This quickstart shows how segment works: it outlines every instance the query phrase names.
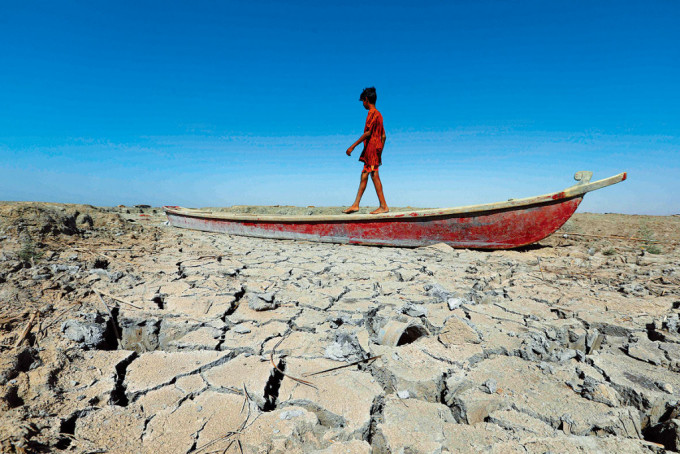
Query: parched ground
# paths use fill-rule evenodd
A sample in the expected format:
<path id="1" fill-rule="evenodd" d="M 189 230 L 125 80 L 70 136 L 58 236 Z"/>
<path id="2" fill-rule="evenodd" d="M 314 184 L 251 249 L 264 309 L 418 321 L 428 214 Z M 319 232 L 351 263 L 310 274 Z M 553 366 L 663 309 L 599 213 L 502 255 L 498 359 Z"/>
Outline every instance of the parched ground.
<path id="1" fill-rule="evenodd" d="M 537 245 L 514 251 L 455 250 L 443 244 L 415 249 L 383 248 L 255 239 L 171 228 L 159 209 L 30 203 L 0 203 L 0 451 L 5 452 L 166 453 L 251 452 L 389 453 L 472 452 L 659 452 L 680 450 L 680 245 L 680 217 L 576 214 L 559 232 Z M 283 212 L 291 207 L 241 209 Z"/>

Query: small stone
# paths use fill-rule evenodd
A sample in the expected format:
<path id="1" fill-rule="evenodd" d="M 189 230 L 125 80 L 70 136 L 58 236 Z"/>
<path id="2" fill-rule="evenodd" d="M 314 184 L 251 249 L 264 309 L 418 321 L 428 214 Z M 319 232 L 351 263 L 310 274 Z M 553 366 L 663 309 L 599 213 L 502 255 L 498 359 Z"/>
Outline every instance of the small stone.
<path id="1" fill-rule="evenodd" d="M 325 357 L 337 361 L 345 361 L 349 362 L 361 360 L 366 357 L 364 352 L 358 340 L 356 335 L 344 332 L 336 332 L 335 341 L 325 349 Z"/>
<path id="2" fill-rule="evenodd" d="M 577 357 L 577 351 L 572 349 L 567 349 L 557 354 L 557 358 L 559 362 L 565 362 L 569 360 Z"/>
<path id="3" fill-rule="evenodd" d="M 459 298 L 448 298 L 447 302 L 449 309 L 453 311 L 454 310 L 462 306 L 463 302 L 464 304 L 465 302 L 463 299 Z"/>
<path id="4" fill-rule="evenodd" d="M 401 307 L 400 310 L 401 313 L 414 317 L 427 316 L 428 311 L 423 305 L 411 303 L 407 303 L 407 304 Z"/>
<path id="5" fill-rule="evenodd" d="M 565 382 L 568 386 L 572 388 L 573 391 L 577 393 L 581 393 L 582 391 L 582 386 L 575 380 L 570 380 Z"/>
<path id="6" fill-rule="evenodd" d="M 244 325 L 237 325 L 237 326 L 233 328 L 233 331 L 239 334 L 246 334 L 251 332 L 251 329 L 248 327 Z"/>
<path id="7" fill-rule="evenodd" d="M 277 301 L 276 302 L 273 293 L 248 293 L 248 305 L 252 310 L 257 311 L 263 311 L 276 309 L 279 305 Z"/>
<path id="8" fill-rule="evenodd" d="M 672 385 L 668 384 L 669 383 L 664 383 L 661 385 L 661 389 L 667 393 L 669 394 L 673 394 L 673 389 Z"/>
<path id="9" fill-rule="evenodd" d="M 553 366 L 545 362 L 541 362 L 539 365 L 539 368 L 545 373 L 554 374 L 555 372 L 555 370 Z"/>
<path id="10" fill-rule="evenodd" d="M 84 321 L 73 319 L 66 320 L 61 326 L 61 333 L 67 338 L 76 342 L 80 343 L 83 348 L 96 348 L 100 347 L 106 343 L 105 336 L 107 329 L 107 319 L 98 314 L 87 314 Z"/>
<path id="11" fill-rule="evenodd" d="M 611 407 L 615 407 L 619 406 L 619 398 L 615 390 L 608 385 L 600 382 L 591 377 L 586 376 L 581 387 L 579 392 L 584 398 L 605 404 Z"/>
<path id="12" fill-rule="evenodd" d="M 428 295 L 437 299 L 441 301 L 447 301 L 454 296 L 453 293 L 448 291 L 438 284 L 431 284 L 425 286 L 425 291 L 426 289 Z"/>
<path id="13" fill-rule="evenodd" d="M 497 381 L 494 379 L 488 379 L 483 385 L 484 389 L 485 387 L 488 394 L 495 394 L 498 388 Z"/>
<path id="14" fill-rule="evenodd" d="M 304 414 L 302 410 L 287 410 L 282 412 L 279 416 L 281 420 L 289 420 L 303 415 Z"/>
<path id="15" fill-rule="evenodd" d="M 410 396 L 410 394 L 408 390 L 404 390 L 397 392 L 397 396 L 401 399 L 408 399 Z"/>

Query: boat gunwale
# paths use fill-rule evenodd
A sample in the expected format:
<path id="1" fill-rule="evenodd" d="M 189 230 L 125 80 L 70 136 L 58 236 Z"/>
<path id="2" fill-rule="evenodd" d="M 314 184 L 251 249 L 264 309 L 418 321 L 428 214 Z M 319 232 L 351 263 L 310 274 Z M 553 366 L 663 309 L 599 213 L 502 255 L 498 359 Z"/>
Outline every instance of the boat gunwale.
<path id="1" fill-rule="evenodd" d="M 441 208 L 374 214 L 293 215 L 273 215 L 239 214 L 209 211 L 182 207 L 168 206 L 162 207 L 167 215 L 172 215 L 222 221 L 280 223 L 315 223 L 330 222 L 334 223 L 363 222 L 379 222 L 428 220 L 459 215 L 478 215 L 482 213 L 504 211 L 540 205 L 559 203 L 569 200 L 595 190 L 624 181 L 627 177 L 627 172 L 622 172 L 614 176 L 593 182 L 580 182 L 561 191 L 530 197 L 490 203 L 447 208 Z M 579 179 L 578 175 L 582 172 L 577 172 L 574 178 Z"/>
<path id="2" fill-rule="evenodd" d="M 313 220 L 311 215 L 305 216 L 285 216 L 293 219 L 262 219 L 264 216 L 257 218 L 239 219 L 219 217 L 211 215 L 216 212 L 209 212 L 206 215 L 196 216 L 192 214 L 178 213 L 167 213 L 167 214 L 177 216 L 202 219 L 208 221 L 244 222 L 248 223 L 277 224 L 340 224 L 355 223 L 360 224 L 376 222 L 376 216 L 372 215 L 359 219 L 346 216 L 338 216 L 338 219 L 331 219 Z M 539 203 L 523 205 L 519 207 L 511 207 L 491 209 L 478 212 L 465 212 L 457 213 L 411 216 L 394 217 L 386 219 L 378 219 L 377 222 L 428 222 L 433 220 L 454 218 L 467 216 L 471 214 L 480 215 L 490 215 L 503 212 L 516 211 L 532 208 L 536 206 L 544 206 L 563 203 L 578 198 L 582 198 L 582 194 L 570 197 L 554 200 L 543 201 Z"/>

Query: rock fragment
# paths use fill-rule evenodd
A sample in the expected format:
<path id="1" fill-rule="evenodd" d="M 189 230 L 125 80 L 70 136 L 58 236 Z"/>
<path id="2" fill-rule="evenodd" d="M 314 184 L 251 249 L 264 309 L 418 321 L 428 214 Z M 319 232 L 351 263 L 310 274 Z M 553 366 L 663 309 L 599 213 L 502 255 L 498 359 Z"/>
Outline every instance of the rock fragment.
<path id="1" fill-rule="evenodd" d="M 327 346 L 324 353 L 326 358 L 336 361 L 354 362 L 368 357 L 366 353 L 362 348 L 358 340 L 356 335 L 345 332 L 337 332 L 333 343 Z"/>
<path id="2" fill-rule="evenodd" d="M 498 385 L 495 379 L 491 378 L 492 379 L 489 379 L 483 383 L 483 387 L 488 394 L 495 394 L 498 388 Z"/>
<path id="3" fill-rule="evenodd" d="M 83 314 L 83 320 L 69 319 L 62 323 L 61 328 L 62 335 L 67 338 L 79 344 L 83 349 L 94 349 L 107 346 L 107 334 L 109 330 L 110 324 L 109 318 L 97 313 Z"/>
<path id="4" fill-rule="evenodd" d="M 418 317 L 427 316 L 428 312 L 427 308 L 424 305 L 411 303 L 407 303 L 407 304 L 403 306 L 399 309 L 401 313 L 408 315 L 412 317 Z"/>
<path id="5" fill-rule="evenodd" d="M 279 305 L 277 301 L 275 301 L 275 295 L 272 293 L 247 293 L 248 302 L 248 306 L 253 310 L 258 311 L 264 311 L 276 309 Z"/>

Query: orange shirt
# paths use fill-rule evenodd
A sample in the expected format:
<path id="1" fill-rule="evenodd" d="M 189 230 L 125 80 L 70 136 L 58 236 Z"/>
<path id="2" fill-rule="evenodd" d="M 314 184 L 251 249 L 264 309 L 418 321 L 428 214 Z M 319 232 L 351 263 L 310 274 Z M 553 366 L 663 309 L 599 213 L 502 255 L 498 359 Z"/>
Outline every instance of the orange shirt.
<path id="1" fill-rule="evenodd" d="M 361 161 L 370 166 L 377 166 L 381 165 L 381 156 L 383 147 L 382 138 L 384 133 L 383 120 L 381 113 L 376 108 L 368 111 L 364 132 L 370 131 L 371 135 L 368 139 L 364 140 L 364 149 L 359 159 Z"/>

